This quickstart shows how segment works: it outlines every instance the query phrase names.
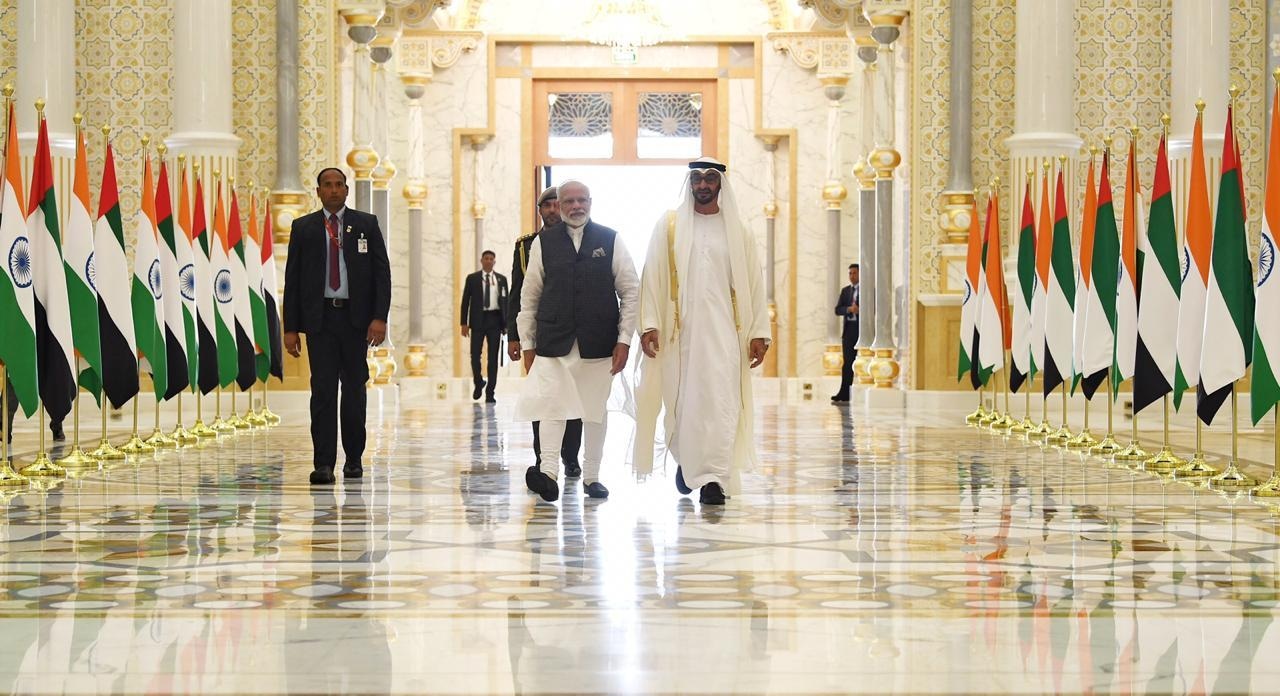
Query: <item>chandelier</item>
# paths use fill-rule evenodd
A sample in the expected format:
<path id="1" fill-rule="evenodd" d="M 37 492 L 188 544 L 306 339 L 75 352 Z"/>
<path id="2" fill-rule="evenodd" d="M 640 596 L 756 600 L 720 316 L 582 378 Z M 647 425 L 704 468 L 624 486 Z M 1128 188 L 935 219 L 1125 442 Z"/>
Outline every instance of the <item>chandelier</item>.
<path id="1" fill-rule="evenodd" d="M 663 20 L 660 13 L 649 0 L 597 0 L 584 26 L 586 39 L 592 43 L 612 47 L 615 53 L 633 52 L 639 47 L 654 45 L 669 37 L 669 27 Z"/>

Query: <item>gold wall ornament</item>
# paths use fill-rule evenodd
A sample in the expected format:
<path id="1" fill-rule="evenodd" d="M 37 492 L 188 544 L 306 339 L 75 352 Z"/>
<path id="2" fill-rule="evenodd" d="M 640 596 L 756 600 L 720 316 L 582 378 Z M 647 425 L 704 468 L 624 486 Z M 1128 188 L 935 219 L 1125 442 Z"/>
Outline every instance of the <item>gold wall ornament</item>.
<path id="1" fill-rule="evenodd" d="M 409 209 L 422 209 L 429 194 L 428 186 L 425 180 L 411 179 L 404 186 L 402 190 L 402 195 L 406 200 Z"/>
<path id="2" fill-rule="evenodd" d="M 847 198 L 848 191 L 844 185 L 839 181 L 831 180 L 824 185 L 822 191 L 822 198 L 825 204 L 826 210 L 839 210 L 842 206 L 843 201 Z"/>
<path id="3" fill-rule="evenodd" d="M 378 153 L 370 147 L 355 147 L 347 154 L 346 159 L 347 164 L 352 168 L 356 179 L 370 179 L 374 170 L 377 166 L 379 159 Z"/>
<path id="4" fill-rule="evenodd" d="M 843 25 L 850 19 L 853 3 L 840 0 L 798 0 L 798 5 L 802 8 L 811 9 L 825 22 L 832 25 Z"/>
<path id="5" fill-rule="evenodd" d="M 276 255 L 283 257 L 287 256 L 287 250 L 291 234 L 291 230 L 293 221 L 304 214 L 310 202 L 308 195 L 300 192 L 284 191 L 275 191 L 270 194 L 274 251 Z"/>
<path id="6" fill-rule="evenodd" d="M 893 175 L 893 171 L 901 164 L 901 154 L 891 147 L 877 148 L 870 153 L 870 164 L 875 170 L 879 179 L 891 179 Z"/>
<path id="7" fill-rule="evenodd" d="M 775 219 L 777 216 L 779 211 L 779 207 L 776 201 L 768 201 L 763 207 L 763 211 L 766 218 L 771 219 Z"/>
<path id="8" fill-rule="evenodd" d="M 971 220 L 975 196 L 973 192 L 943 192 L 940 197 L 939 203 L 942 210 L 940 217 L 940 226 L 944 233 L 944 242 L 951 244 L 962 244 L 966 243 Z"/>
<path id="9" fill-rule="evenodd" d="M 841 33 L 789 32 L 772 32 L 767 35 L 775 51 L 789 55 L 797 66 L 806 70 L 812 70 L 818 67 L 821 55 L 821 42 L 826 41 L 838 41 L 847 42 L 847 38 Z"/>
<path id="10" fill-rule="evenodd" d="M 484 37 L 483 33 L 475 32 L 439 32 L 431 34 L 432 63 L 436 68 L 446 69 L 456 64 L 463 53 L 469 53 L 477 49 Z"/>
<path id="11" fill-rule="evenodd" d="M 487 205 L 481 201 L 477 200 L 472 203 L 471 210 L 473 218 L 479 220 L 484 219 L 487 213 Z"/>
<path id="12" fill-rule="evenodd" d="M 409 344 L 407 351 L 404 357 L 404 365 L 407 377 L 422 377 L 426 375 L 428 363 L 428 358 L 425 344 Z"/>
<path id="13" fill-rule="evenodd" d="M 398 170 L 392 161 L 388 158 L 380 158 L 377 165 L 371 173 L 373 180 L 373 189 L 388 190 L 392 179 L 396 176 Z"/>
<path id="14" fill-rule="evenodd" d="M 858 160 L 853 166 L 852 171 L 853 176 L 858 180 L 860 189 L 865 190 L 875 189 L 875 170 L 870 165 L 865 157 Z"/>

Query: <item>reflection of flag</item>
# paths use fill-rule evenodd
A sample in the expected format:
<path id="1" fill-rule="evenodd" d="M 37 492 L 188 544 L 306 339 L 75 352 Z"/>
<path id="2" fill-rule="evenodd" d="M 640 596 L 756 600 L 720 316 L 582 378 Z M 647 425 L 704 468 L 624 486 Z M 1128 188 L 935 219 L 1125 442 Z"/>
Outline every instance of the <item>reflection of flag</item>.
<path id="1" fill-rule="evenodd" d="M 1253 365 L 1251 402 L 1252 418 L 1255 424 L 1280 401 L 1280 282 L 1271 282 L 1276 258 L 1276 244 L 1277 232 L 1280 228 L 1280 130 L 1280 91 L 1273 96 L 1271 139 L 1269 144 L 1267 176 L 1263 213 L 1262 235 L 1259 248 L 1257 298 L 1254 319 Z"/>
<path id="2" fill-rule="evenodd" d="M 973 387 L 977 389 L 982 385 L 976 378 L 977 371 L 974 367 L 978 362 L 975 347 L 978 310 L 978 293 L 981 273 L 982 255 L 982 234 L 975 200 L 970 215 L 970 227 L 966 261 L 965 292 L 961 312 L 961 326 L 959 340 L 959 352 L 958 379 L 970 374 Z"/>
<path id="3" fill-rule="evenodd" d="M 1031 329 L 1031 307 L 1036 281 L 1034 215 L 1031 202 L 1031 183 L 1028 177 L 1024 198 L 1021 228 L 1018 239 L 1016 258 L 1016 279 L 1012 301 L 1012 325 L 1010 389 L 1016 394 L 1025 380 L 1036 373 L 1036 366 L 1032 358 Z"/>
<path id="4" fill-rule="evenodd" d="M 167 381 L 164 399 L 170 399 L 188 387 L 188 368 L 186 362 L 186 334 L 183 319 L 183 303 L 180 285 L 180 268 L 178 261 L 178 245 L 175 232 L 166 162 L 161 158 L 156 203 L 156 211 L 158 231 L 158 256 L 160 260 L 162 295 L 159 310 L 162 314 L 167 370 Z"/>
<path id="5" fill-rule="evenodd" d="M 235 381 L 238 373 L 234 307 L 234 300 L 237 288 L 233 282 L 229 259 L 230 250 L 225 212 L 223 205 L 221 185 L 219 185 L 214 211 L 214 242 L 211 247 L 212 291 L 217 308 L 216 321 L 216 337 L 219 386 L 227 387 Z"/>
<path id="6" fill-rule="evenodd" d="M 82 361 L 78 364 L 80 383 L 97 398 L 101 395 L 102 366 L 97 308 L 98 303 L 93 274 L 94 254 L 94 235 L 90 204 L 86 151 L 83 132 L 78 130 L 73 189 L 63 250 L 67 268 L 66 281 L 74 347 Z"/>
<path id="7" fill-rule="evenodd" d="M 1109 175 L 1110 153 L 1109 148 L 1104 154 L 1100 177 L 1090 274 L 1091 281 L 1084 335 L 1084 350 L 1081 361 L 1086 374 L 1083 379 L 1085 393 L 1087 397 L 1105 380 L 1113 362 L 1119 255 L 1119 238 L 1116 226 Z"/>
<path id="8" fill-rule="evenodd" d="M 1004 351 L 1010 341 L 1007 323 L 1007 297 L 1003 273 L 998 212 L 998 198 L 994 191 L 989 200 L 985 227 L 983 275 L 982 290 L 979 306 L 979 363 L 983 371 L 993 373 L 1002 367 Z"/>
<path id="9" fill-rule="evenodd" d="M 1097 213 L 1097 193 L 1093 157 L 1091 156 L 1089 164 L 1082 219 L 1080 249 L 1078 268 L 1077 298 L 1073 310 L 1073 370 L 1075 377 L 1073 381 L 1073 392 L 1077 385 L 1083 384 L 1083 390 L 1087 399 L 1091 399 L 1099 383 L 1084 379 L 1086 372 L 1084 368 L 1085 342 L 1085 329 L 1088 319 L 1088 311 L 1093 298 L 1091 289 L 1092 281 L 1091 269 Z"/>
<path id="10" fill-rule="evenodd" d="M 191 235 L 193 255 L 193 292 L 195 299 L 197 327 L 198 373 L 198 386 L 201 394 L 208 394 L 220 385 L 218 347 L 216 342 L 218 317 L 213 291 L 212 246 L 219 242 L 210 239 L 206 221 L 202 182 L 197 176 L 194 180 L 195 186 L 195 208 Z"/>
<path id="11" fill-rule="evenodd" d="M 23 185 L 14 105 L 10 102 L 9 109 L 3 180 L 0 184 L 0 251 L 6 260 L 0 282 L 0 321 L 6 330 L 0 332 L 0 358 L 8 368 L 7 375 L 25 415 L 29 417 L 37 410 L 39 398 L 35 329 L 35 303 L 32 285 L 32 263 L 23 197 Z"/>
<path id="12" fill-rule="evenodd" d="M 164 396 L 167 385 L 167 368 L 164 337 L 162 298 L 163 289 L 156 232 L 153 178 L 149 153 L 144 153 L 145 160 L 142 187 L 142 204 L 137 217 L 133 282 L 131 292 L 132 309 L 137 346 L 143 365 L 152 375 L 155 396 L 159 398 Z"/>
<path id="13" fill-rule="evenodd" d="M 259 355 L 258 378 L 265 382 L 269 375 L 274 375 L 279 379 L 283 380 L 283 353 L 280 320 L 276 298 L 277 292 L 277 277 L 273 250 L 272 227 L 272 218 L 268 201 L 264 201 L 264 219 L 261 238 L 262 246 L 262 288 L 266 314 L 268 338 L 264 351 L 265 361 Z"/>
<path id="14" fill-rule="evenodd" d="M 185 359 L 188 386 L 194 391 L 198 382 L 198 343 L 197 339 L 194 260 L 192 240 L 193 227 L 190 198 L 190 192 L 187 180 L 187 171 L 185 165 L 180 173 L 180 180 L 178 222 L 179 228 L 175 234 L 175 254 L 178 270 L 178 287 L 182 310 L 182 327 L 184 335 Z"/>
<path id="15" fill-rule="evenodd" d="M 253 321 L 245 259 L 246 253 L 237 194 L 233 187 L 231 191 L 231 203 L 228 236 L 228 259 L 234 293 L 233 306 L 237 362 L 236 381 L 243 391 L 249 389 L 256 380 L 256 366 L 254 344 Z"/>
<path id="16" fill-rule="evenodd" d="M 98 301 L 99 332 L 103 370 L 103 390 L 112 406 L 118 408 L 137 395 L 139 390 L 137 354 L 130 291 L 130 277 L 125 245 L 112 146 L 107 142 L 97 222 L 94 231 L 94 275 Z"/>
<path id="17" fill-rule="evenodd" d="M 1233 128 L 1233 108 L 1229 106 L 1223 153 L 1222 170 L 1212 248 L 1210 275 L 1207 290 L 1203 340 L 1201 352 L 1198 415 L 1208 425 L 1231 391 L 1235 380 L 1243 377 L 1251 360 L 1254 305 L 1252 270 L 1248 255 L 1243 200 L 1244 192 Z"/>
<path id="18" fill-rule="evenodd" d="M 1140 263 L 1138 252 L 1140 245 L 1138 239 L 1143 233 L 1142 213 L 1136 161 L 1136 137 L 1130 140 L 1128 159 L 1120 252 L 1120 261 L 1115 316 L 1115 335 L 1113 367 L 1111 376 L 1113 391 L 1118 390 L 1120 384 L 1134 375 L 1137 338 L 1138 295 Z"/>
<path id="19" fill-rule="evenodd" d="M 74 374 L 75 363 L 66 271 L 63 255 L 46 121 L 41 114 L 35 159 L 32 164 L 31 195 L 27 218 L 34 278 L 36 342 L 38 359 L 39 388 L 41 400 L 52 420 L 62 420 L 70 410 L 77 389 Z"/>
<path id="20" fill-rule="evenodd" d="M 1054 209 L 1053 243 L 1045 315 L 1045 354 L 1043 388 L 1046 395 L 1053 389 L 1069 380 L 1072 374 L 1073 354 L 1073 336 L 1072 317 L 1075 298 L 1075 272 L 1071 246 L 1071 237 L 1067 215 L 1063 177 L 1060 169 L 1057 176 Z"/>
<path id="21" fill-rule="evenodd" d="M 1152 193 L 1151 213 L 1142 255 L 1141 288 L 1139 309 L 1137 350 L 1135 360 L 1134 407 L 1136 413 L 1172 391 L 1176 361 L 1178 294 L 1181 283 L 1177 251 L 1177 243 L 1167 155 L 1166 137 L 1161 136 Z"/>
<path id="22" fill-rule="evenodd" d="M 252 318 L 252 327 L 255 347 L 254 380 L 265 379 L 261 365 L 270 361 L 266 309 L 262 292 L 262 251 L 256 238 L 259 230 L 258 221 L 257 198 L 251 193 L 249 224 L 247 232 L 244 236 L 244 258 L 247 282 L 247 292 Z"/>

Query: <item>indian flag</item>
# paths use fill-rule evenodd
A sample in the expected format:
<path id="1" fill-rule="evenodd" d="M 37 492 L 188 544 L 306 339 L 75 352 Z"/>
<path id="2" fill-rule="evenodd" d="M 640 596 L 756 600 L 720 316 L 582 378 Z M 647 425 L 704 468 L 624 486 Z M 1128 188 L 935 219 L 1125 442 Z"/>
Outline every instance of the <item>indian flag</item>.
<path id="1" fill-rule="evenodd" d="M 168 172 L 166 162 L 161 158 L 156 203 L 158 238 L 158 252 L 163 289 L 160 307 L 163 318 L 163 331 L 167 370 L 167 381 L 164 399 L 171 399 L 189 386 L 189 373 L 186 361 L 187 354 L 182 295 L 180 285 L 180 266 L 178 260 L 178 242 L 174 222 Z"/>
<path id="2" fill-rule="evenodd" d="M 77 128 L 77 142 L 73 181 L 73 194 L 68 215 L 68 222 L 63 248 L 66 265 L 66 279 L 74 348 L 79 357 L 79 381 L 84 388 L 100 399 L 103 370 L 99 334 L 98 302 L 94 274 L 94 226 L 91 214 L 85 141 L 83 131 Z"/>
<path id="3" fill-rule="evenodd" d="M 31 246 L 28 235 L 26 211 L 23 204 L 23 181 L 15 110 L 12 101 L 9 106 L 5 156 L 4 180 L 0 184 L 0 249 L 6 258 L 0 283 L 0 321 L 6 329 L 0 332 L 0 358 L 7 368 L 7 376 L 14 389 L 23 412 L 28 418 L 36 412 L 39 402 L 35 329 L 35 308 Z"/>
<path id="4" fill-rule="evenodd" d="M 976 344 L 976 332 L 978 313 L 978 294 L 981 274 L 982 254 L 982 232 L 975 200 L 970 215 L 970 226 L 966 260 L 965 291 L 961 309 L 961 323 L 959 341 L 959 359 L 957 380 L 969 375 L 974 389 L 980 388 L 984 380 L 978 379 Z"/>
<path id="5" fill-rule="evenodd" d="M 1212 252 L 1213 230 L 1204 151 L 1203 130 L 1203 113 L 1200 109 L 1194 126 L 1188 198 L 1182 255 L 1181 291 L 1179 300 L 1177 342 L 1177 361 L 1173 394 L 1175 407 L 1180 408 L 1182 397 L 1187 389 L 1198 385 L 1200 377 L 1200 365 L 1206 301 Z"/>
<path id="6" fill-rule="evenodd" d="M 1262 233 L 1258 257 L 1258 276 L 1254 319 L 1253 362 L 1251 397 L 1251 414 L 1256 425 L 1266 413 L 1280 402 L 1280 380 L 1277 371 L 1280 367 L 1280 281 L 1272 283 L 1277 250 L 1276 239 L 1280 224 L 1280 129 L 1280 90 L 1273 97 L 1271 136 L 1268 149 L 1267 179 L 1264 196 Z"/>
<path id="7" fill-rule="evenodd" d="M 267 350 L 258 359 L 258 378 L 265 382 L 269 375 L 274 375 L 279 379 L 283 380 L 283 352 L 280 319 L 276 297 L 278 293 L 276 268 L 273 251 L 272 222 L 269 201 L 264 201 L 265 212 L 261 238 L 262 242 L 262 286 L 268 331 Z"/>
<path id="8" fill-rule="evenodd" d="M 249 296 L 249 287 L 245 261 L 246 251 L 238 203 L 238 196 L 232 187 L 228 247 L 228 259 L 235 296 L 232 304 L 233 308 L 237 360 L 236 381 L 242 390 L 248 390 L 256 380 L 256 359 L 252 307 Z"/>
<path id="9" fill-rule="evenodd" d="M 249 223 L 248 230 L 244 237 L 244 256 L 247 284 L 247 293 L 250 305 L 255 349 L 254 372 L 254 381 L 264 378 L 261 367 L 264 362 L 270 364 L 270 348 L 266 309 L 263 293 L 263 283 L 262 250 L 257 238 L 259 232 L 257 198 L 251 191 Z"/>
<path id="10" fill-rule="evenodd" d="M 1091 384 L 1085 377 L 1084 361 L 1085 349 L 1085 329 L 1088 323 L 1088 309 L 1091 305 L 1092 260 L 1097 214 L 1097 191 L 1093 157 L 1091 155 L 1088 170 L 1083 212 L 1077 278 L 1077 298 L 1073 310 L 1073 371 L 1075 375 L 1073 382 L 1073 392 L 1077 385 L 1082 385 L 1086 399 L 1091 399 L 1098 385 L 1097 381 Z"/>
<path id="11" fill-rule="evenodd" d="M 187 169 L 184 165 L 180 173 L 179 194 L 178 229 L 175 235 L 175 256 L 178 269 L 178 293 L 181 299 L 187 381 L 189 387 L 195 392 L 198 382 L 198 343 L 196 323 L 196 308 L 194 258 L 192 238 L 193 224 L 187 177 Z"/>
<path id="12" fill-rule="evenodd" d="M 163 287 L 157 239 L 155 203 L 151 158 L 149 152 L 144 154 L 144 170 L 142 184 L 142 204 L 136 222 L 134 269 L 131 299 L 135 335 L 141 366 L 152 375 L 154 394 L 162 399 L 167 389 L 167 368 L 162 297 Z"/>
<path id="13" fill-rule="evenodd" d="M 1010 337 L 1006 320 L 1007 312 L 1007 296 L 1003 273 L 998 212 L 999 208 L 997 195 L 994 191 L 988 202 L 988 213 L 985 226 L 983 280 L 980 297 L 978 327 L 979 341 L 978 349 L 980 368 L 989 375 L 1003 368 L 1004 351 L 1008 346 Z"/>
<path id="14" fill-rule="evenodd" d="M 200 394 L 208 394 L 217 388 L 220 383 L 218 344 L 217 346 L 218 304 L 214 299 L 213 277 L 213 247 L 221 243 L 218 239 L 212 239 L 207 226 L 202 181 L 195 177 L 195 202 L 191 235 L 193 258 L 193 291 L 195 298 L 197 327 L 198 375 L 198 385 Z"/>
<path id="15" fill-rule="evenodd" d="M 211 246 L 212 291 L 217 308 L 215 319 L 219 387 L 229 387 L 236 379 L 238 373 L 234 305 L 237 287 L 233 281 L 229 258 L 231 251 L 220 183 L 214 208 L 214 242 Z"/>

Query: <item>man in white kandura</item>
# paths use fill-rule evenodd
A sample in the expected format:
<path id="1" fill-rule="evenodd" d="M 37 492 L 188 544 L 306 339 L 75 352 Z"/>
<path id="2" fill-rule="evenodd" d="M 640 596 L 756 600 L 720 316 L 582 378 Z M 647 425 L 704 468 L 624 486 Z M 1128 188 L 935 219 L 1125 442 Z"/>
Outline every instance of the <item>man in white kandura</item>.
<path id="1" fill-rule="evenodd" d="M 737 491 L 740 465 L 755 463 L 750 369 L 762 364 L 771 341 L 762 272 L 754 240 L 741 221 L 730 189 L 725 165 L 707 156 L 690 163 L 679 207 L 663 215 L 654 227 L 643 271 L 640 314 L 642 359 L 637 394 L 637 426 L 634 461 L 639 476 L 652 471 L 656 423 L 660 410 L 665 407 L 664 427 L 668 447 L 678 463 L 676 486 L 685 496 L 698 487 L 703 505 L 724 505 L 726 495 Z"/>
<path id="2" fill-rule="evenodd" d="M 616 231 L 590 220 L 591 197 L 588 188 L 579 181 L 568 181 L 559 186 L 558 198 L 562 221 L 541 231 L 532 245 L 522 289 L 518 328 L 528 380 L 516 407 L 516 421 L 540 421 L 540 464 L 527 468 L 526 485 L 546 501 L 557 501 L 561 451 L 567 420 L 582 419 L 585 450 L 582 465 L 583 492 L 593 498 L 607 498 L 608 490 L 599 480 L 607 422 L 606 407 L 613 379 L 626 365 L 636 321 L 639 281 L 632 259 Z"/>

